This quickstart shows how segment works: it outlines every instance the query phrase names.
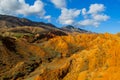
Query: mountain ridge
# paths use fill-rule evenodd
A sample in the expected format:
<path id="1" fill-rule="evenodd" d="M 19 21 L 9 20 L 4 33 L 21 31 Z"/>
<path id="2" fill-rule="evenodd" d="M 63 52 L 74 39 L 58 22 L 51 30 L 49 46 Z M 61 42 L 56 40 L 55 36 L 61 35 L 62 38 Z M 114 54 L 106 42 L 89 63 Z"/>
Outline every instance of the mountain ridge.
<path id="1" fill-rule="evenodd" d="M 92 32 L 79 28 L 75 27 L 71 25 L 66 25 L 68 26 L 63 26 L 61 29 L 65 31 L 71 32 L 75 32 L 84 33 L 92 33 Z"/>
<path id="2" fill-rule="evenodd" d="M 19 26 L 23 27 L 26 26 L 30 27 L 28 26 L 37 27 L 41 27 L 46 29 L 50 29 L 48 30 L 53 29 L 51 30 L 56 29 L 62 31 L 69 32 L 67 33 L 72 32 L 74 32 L 87 33 L 87 32 L 90 33 L 89 31 L 83 29 L 77 28 L 76 29 L 73 25 L 74 28 L 70 29 L 69 27 L 73 26 L 71 25 L 70 25 L 63 27 L 59 28 L 54 25 L 50 23 L 38 22 L 32 21 L 28 19 L 24 18 L 14 17 L 16 16 L 4 15 L 0 15 L 0 24 L 1 24 L 0 28 L 13 28 Z"/>
<path id="3" fill-rule="evenodd" d="M 37 22 L 29 20 L 30 19 L 16 17 L 15 16 L 5 15 L 0 15 L 0 21 L 6 21 L 10 23 L 16 23 L 16 25 L 10 25 L 12 26 L 8 25 L 8 26 L 12 27 L 21 26 L 37 26 L 44 25 L 49 26 L 50 24 L 50 27 L 55 27 L 55 26 L 49 23 Z"/>

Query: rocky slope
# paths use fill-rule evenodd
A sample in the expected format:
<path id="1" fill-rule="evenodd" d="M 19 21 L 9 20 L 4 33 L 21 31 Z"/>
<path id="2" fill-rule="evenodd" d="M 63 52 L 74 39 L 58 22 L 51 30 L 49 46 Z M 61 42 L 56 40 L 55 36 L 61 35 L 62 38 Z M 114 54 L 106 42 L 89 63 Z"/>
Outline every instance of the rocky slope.
<path id="1" fill-rule="evenodd" d="M 120 48 L 120 35 L 118 34 L 110 34 L 106 33 L 104 34 L 100 34 L 84 32 L 82 33 L 70 26 L 63 29 L 61 29 L 53 27 L 44 26 L 44 28 L 39 26 L 28 26 L 23 26 L 17 25 L 17 26 L 13 28 L 14 27 L 1 28 L 0 31 L 0 80 L 119 80 L 120 78 Z M 71 32 L 72 29 L 72 34 Z"/>
<path id="2" fill-rule="evenodd" d="M 0 52 L 0 69 L 1 69 L 0 73 L 1 79 L 6 80 L 6 79 L 13 80 L 72 80 L 119 80 L 120 72 L 119 67 L 120 67 L 119 63 L 120 57 L 119 52 L 120 54 L 119 46 L 120 48 L 120 37 L 117 35 L 109 34 L 105 33 L 107 34 L 78 34 L 75 36 L 73 35 L 57 36 L 48 40 L 37 43 L 30 43 L 26 41 L 27 40 L 23 38 L 15 39 L 6 37 L 2 37 L 1 39 Z M 7 40 L 7 45 L 6 43 Z"/>

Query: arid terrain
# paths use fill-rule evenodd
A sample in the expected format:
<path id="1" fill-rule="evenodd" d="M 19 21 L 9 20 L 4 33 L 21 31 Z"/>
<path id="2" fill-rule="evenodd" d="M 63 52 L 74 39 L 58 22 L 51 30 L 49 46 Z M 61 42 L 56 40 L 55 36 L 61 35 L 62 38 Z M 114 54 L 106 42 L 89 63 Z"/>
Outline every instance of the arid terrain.
<path id="1" fill-rule="evenodd" d="M 57 27 L 49 23 L 38 22 L 34 22 L 24 18 L 19 18 L 11 16 L 4 15 L 0 15 L 0 80 L 120 80 L 120 33 L 116 34 L 112 34 L 106 33 L 103 34 L 95 33 L 71 26 L 69 25 L 61 28 L 57 28 Z"/>

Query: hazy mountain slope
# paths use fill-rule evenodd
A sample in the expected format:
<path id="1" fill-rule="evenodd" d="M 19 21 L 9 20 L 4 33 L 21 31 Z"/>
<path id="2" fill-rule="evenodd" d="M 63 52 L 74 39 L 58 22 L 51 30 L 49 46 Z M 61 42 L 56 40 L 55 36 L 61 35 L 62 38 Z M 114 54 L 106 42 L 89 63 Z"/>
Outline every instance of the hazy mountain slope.
<path id="1" fill-rule="evenodd" d="M 89 31 L 83 29 L 77 28 L 71 25 L 67 25 L 69 26 L 65 26 L 61 28 L 63 31 L 72 32 L 85 33 L 93 33 Z"/>

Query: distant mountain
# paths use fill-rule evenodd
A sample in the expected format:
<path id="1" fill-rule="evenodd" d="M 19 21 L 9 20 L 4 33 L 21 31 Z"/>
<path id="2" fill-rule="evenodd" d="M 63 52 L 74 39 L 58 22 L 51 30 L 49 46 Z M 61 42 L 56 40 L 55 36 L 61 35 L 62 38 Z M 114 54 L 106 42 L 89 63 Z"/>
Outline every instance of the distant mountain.
<path id="1" fill-rule="evenodd" d="M 61 28 L 63 30 L 69 32 L 73 32 L 86 33 L 92 33 L 88 31 L 83 29 L 77 28 L 71 25 L 67 25 L 69 26 L 65 26 Z"/>
<path id="2" fill-rule="evenodd" d="M 31 33 L 30 32 L 29 30 L 28 32 L 28 28 L 27 27 L 27 31 L 26 30 L 25 26 L 35 28 L 36 27 L 41 28 L 40 31 L 39 30 L 39 28 L 37 32 L 40 32 L 47 31 L 47 32 L 51 31 L 55 31 L 55 32 L 57 31 L 55 30 L 69 33 L 74 32 L 85 33 L 89 33 L 89 31 L 83 29 L 77 28 L 71 25 L 66 26 L 61 28 L 58 28 L 54 25 L 50 23 L 38 22 L 32 21 L 28 19 L 24 18 L 19 18 L 14 16 L 6 15 L 0 15 L 0 28 L 10 28 L 7 30 L 17 32 L 27 32 Z M 15 28 L 17 27 L 22 27 L 20 28 Z M 13 29 L 10 29 L 11 28 Z"/>
<path id="3" fill-rule="evenodd" d="M 25 18 L 20 18 L 12 16 L 6 15 L 0 15 L 0 25 L 1 23 L 0 29 L 2 26 L 2 28 L 6 27 L 10 27 L 23 26 L 46 26 L 55 27 L 55 26 L 49 23 L 37 22 L 35 22 Z"/>

